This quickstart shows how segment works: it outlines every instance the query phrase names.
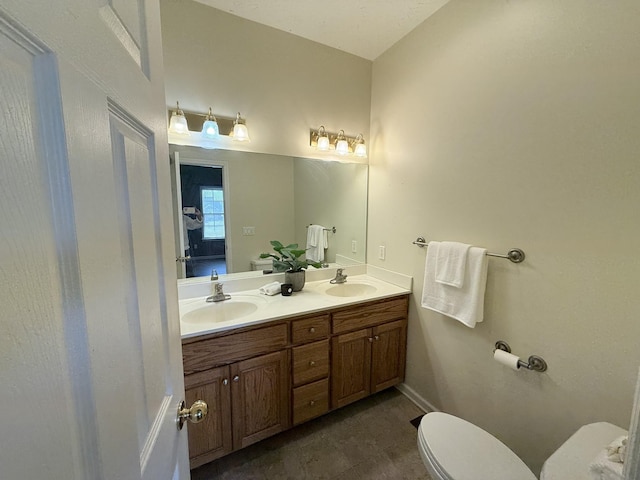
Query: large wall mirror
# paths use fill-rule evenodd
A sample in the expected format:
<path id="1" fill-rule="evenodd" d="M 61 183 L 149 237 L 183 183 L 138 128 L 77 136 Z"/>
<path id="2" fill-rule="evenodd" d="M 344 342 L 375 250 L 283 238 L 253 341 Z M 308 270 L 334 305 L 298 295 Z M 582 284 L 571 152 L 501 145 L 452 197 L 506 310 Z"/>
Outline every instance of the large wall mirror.
<path id="1" fill-rule="evenodd" d="M 214 268 L 219 274 L 244 272 L 261 268 L 256 261 L 261 253 L 271 251 L 270 240 L 278 240 L 284 243 L 297 243 L 306 249 L 308 225 L 323 225 L 327 230 L 327 247 L 324 252 L 325 262 L 345 265 L 365 262 L 368 166 L 363 164 L 328 161 L 269 154 L 222 150 L 209 150 L 196 147 L 170 145 L 176 238 L 178 278 L 209 276 Z"/>

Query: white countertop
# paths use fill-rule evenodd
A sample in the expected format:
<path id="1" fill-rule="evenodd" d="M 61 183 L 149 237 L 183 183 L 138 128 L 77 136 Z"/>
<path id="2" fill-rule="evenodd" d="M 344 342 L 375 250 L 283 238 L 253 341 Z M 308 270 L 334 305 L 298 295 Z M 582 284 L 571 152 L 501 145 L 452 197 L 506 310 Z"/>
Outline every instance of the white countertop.
<path id="1" fill-rule="evenodd" d="M 366 274 L 350 275 L 344 285 L 351 289 L 353 285 L 364 285 L 363 290 L 368 288 L 372 290 L 355 296 L 336 296 L 325 293 L 328 289 L 343 286 L 330 284 L 328 280 L 306 282 L 302 291 L 294 293 L 290 296 L 275 295 L 269 296 L 260 294 L 258 289 L 232 292 L 230 300 L 214 303 L 206 303 L 206 296 L 184 299 L 179 301 L 181 334 L 184 339 L 277 320 L 375 300 L 408 294 L 411 290 L 379 279 Z M 234 302 L 249 312 L 233 320 L 224 320 L 224 309 L 231 307 Z M 201 309 L 206 313 L 195 320 L 189 321 L 189 313 Z"/>

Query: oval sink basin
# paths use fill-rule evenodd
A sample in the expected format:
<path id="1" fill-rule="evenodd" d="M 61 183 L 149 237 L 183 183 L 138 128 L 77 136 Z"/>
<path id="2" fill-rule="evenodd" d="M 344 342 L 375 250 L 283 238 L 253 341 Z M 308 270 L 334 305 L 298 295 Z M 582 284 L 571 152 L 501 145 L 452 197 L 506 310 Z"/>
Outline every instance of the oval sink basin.
<path id="1" fill-rule="evenodd" d="M 182 322 L 194 324 L 200 323 L 232 321 L 251 314 L 259 308 L 255 303 L 239 300 L 230 299 L 221 302 L 209 303 L 184 314 L 181 318 Z"/>
<path id="2" fill-rule="evenodd" d="M 340 297 L 349 297 L 362 296 L 374 293 L 377 289 L 376 287 L 368 284 L 356 283 L 346 283 L 342 284 L 337 284 L 332 286 L 327 289 L 325 293 L 329 295 Z"/>

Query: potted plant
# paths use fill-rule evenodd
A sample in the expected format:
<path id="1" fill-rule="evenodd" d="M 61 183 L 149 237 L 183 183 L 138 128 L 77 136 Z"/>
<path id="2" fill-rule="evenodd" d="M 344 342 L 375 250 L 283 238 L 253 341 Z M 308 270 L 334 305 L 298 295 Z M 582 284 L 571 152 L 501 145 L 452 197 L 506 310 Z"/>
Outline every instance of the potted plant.
<path id="1" fill-rule="evenodd" d="M 291 244 L 284 246 L 280 241 L 271 241 L 270 243 L 277 255 L 266 253 L 261 253 L 260 258 L 272 258 L 274 271 L 279 272 L 285 272 L 285 283 L 291 283 L 293 287 L 293 291 L 301 291 L 305 282 L 305 269 L 311 266 L 318 268 L 322 267 L 320 263 L 301 258 L 305 253 L 305 249 L 299 249 L 298 244 Z"/>

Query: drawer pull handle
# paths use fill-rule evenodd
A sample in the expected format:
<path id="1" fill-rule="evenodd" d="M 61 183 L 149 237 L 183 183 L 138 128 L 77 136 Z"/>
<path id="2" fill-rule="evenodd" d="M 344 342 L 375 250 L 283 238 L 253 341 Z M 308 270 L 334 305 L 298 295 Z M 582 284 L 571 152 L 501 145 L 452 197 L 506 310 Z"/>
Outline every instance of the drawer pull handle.
<path id="1" fill-rule="evenodd" d="M 239 383 L 239 375 L 235 375 L 233 378 L 233 381 L 237 383 L 238 381 Z"/>
<path id="2" fill-rule="evenodd" d="M 309 403 L 310 406 L 314 406 L 316 402 L 315 400 L 311 400 Z"/>
<path id="3" fill-rule="evenodd" d="M 309 366 L 313 366 L 312 367 L 316 365 L 316 362 L 312 360 L 312 361 L 309 362 Z"/>
<path id="4" fill-rule="evenodd" d="M 309 330 L 310 333 L 315 333 L 316 331 L 315 327 L 310 327 Z"/>

